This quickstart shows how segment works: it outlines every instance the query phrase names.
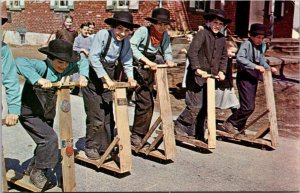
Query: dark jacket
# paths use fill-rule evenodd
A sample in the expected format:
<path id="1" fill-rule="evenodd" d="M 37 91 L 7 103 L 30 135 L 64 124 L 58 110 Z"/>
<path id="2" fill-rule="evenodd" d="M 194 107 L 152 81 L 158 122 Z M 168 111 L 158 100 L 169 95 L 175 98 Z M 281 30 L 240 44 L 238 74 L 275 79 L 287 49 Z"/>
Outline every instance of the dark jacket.
<path id="1" fill-rule="evenodd" d="M 61 29 L 57 31 L 56 34 L 56 39 L 62 39 L 73 44 L 75 39 L 78 35 L 77 31 L 74 31 L 72 32 L 65 29 Z"/>
<path id="2" fill-rule="evenodd" d="M 196 83 L 201 86 L 207 80 L 195 75 L 195 70 L 200 69 L 210 74 L 217 75 L 219 71 L 226 73 L 227 63 L 228 58 L 227 53 L 226 40 L 223 34 L 219 33 L 215 34 L 207 27 L 205 27 L 204 30 L 198 32 L 193 39 L 188 51 L 187 55 L 190 61 L 189 71 L 192 71 L 188 75 L 192 76 L 194 75 Z M 188 80 L 192 77 L 187 77 Z"/>

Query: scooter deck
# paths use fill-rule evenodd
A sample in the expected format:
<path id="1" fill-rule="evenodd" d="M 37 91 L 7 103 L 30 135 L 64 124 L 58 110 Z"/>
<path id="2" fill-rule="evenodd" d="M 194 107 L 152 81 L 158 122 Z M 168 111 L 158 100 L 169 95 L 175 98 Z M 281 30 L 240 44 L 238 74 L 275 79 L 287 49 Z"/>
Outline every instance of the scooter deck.
<path id="1" fill-rule="evenodd" d="M 264 139 L 260 138 L 254 139 L 252 138 L 256 135 L 245 134 L 247 135 L 240 134 L 238 135 L 234 134 L 230 134 L 226 132 L 217 130 L 217 137 L 220 138 L 225 138 L 234 140 L 239 141 L 243 141 L 262 145 L 271 149 L 273 150 L 277 149 L 273 146 L 272 147 L 271 141 Z"/>
<path id="2" fill-rule="evenodd" d="M 29 176 L 18 172 L 14 170 L 11 169 L 7 171 L 6 176 L 7 181 L 23 188 L 32 192 L 41 192 L 42 189 L 40 189 L 36 187 L 30 182 L 30 178 Z M 52 192 L 62 192 L 62 189 L 56 186 L 52 188 L 47 190 L 47 191 Z"/>
<path id="3" fill-rule="evenodd" d="M 84 151 L 75 151 L 75 159 L 94 165 L 99 168 L 103 168 L 119 173 L 125 173 L 129 171 L 122 171 L 119 166 L 114 160 L 110 159 L 103 160 L 105 161 L 103 162 L 102 163 L 101 158 L 97 160 L 92 160 L 90 159 L 86 156 Z"/>
<path id="4" fill-rule="evenodd" d="M 178 141 L 185 143 L 189 145 L 193 145 L 197 147 L 205 149 L 210 152 L 213 152 L 209 149 L 211 148 L 208 148 L 208 144 L 200 140 L 196 139 L 194 138 L 196 137 L 186 136 L 175 135 L 175 139 Z"/>

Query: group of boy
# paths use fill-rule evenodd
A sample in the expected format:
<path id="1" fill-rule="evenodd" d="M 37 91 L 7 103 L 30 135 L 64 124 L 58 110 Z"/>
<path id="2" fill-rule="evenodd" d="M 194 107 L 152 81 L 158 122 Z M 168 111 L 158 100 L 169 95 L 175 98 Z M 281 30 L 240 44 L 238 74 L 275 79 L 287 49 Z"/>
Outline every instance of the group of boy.
<path id="1" fill-rule="evenodd" d="M 39 51 L 47 55 L 46 60 L 40 60 L 24 58 L 18 58 L 14 61 L 9 48 L 2 42 L 2 68 L 12 68 L 8 70 L 9 75 L 3 76 L 3 85 L 9 82 L 15 86 L 7 86 L 9 109 L 9 114 L 6 118 L 6 125 L 15 125 L 18 119 L 27 132 L 37 145 L 27 171 L 29 173 L 31 182 L 38 188 L 43 188 L 47 180 L 46 174 L 48 170 L 52 170 L 59 159 L 58 138 L 53 128 L 56 106 L 56 89 L 52 87 L 52 83 L 61 80 L 64 76 L 79 72 L 79 82 L 82 92 L 86 116 L 86 133 L 85 154 L 89 159 L 98 160 L 107 148 L 116 134 L 112 103 L 112 92 L 115 88 L 115 81 L 127 81 L 135 92 L 135 110 L 134 121 L 131 133 L 131 144 L 136 147 L 140 145 L 150 126 L 154 108 L 153 93 L 154 77 L 158 64 L 166 64 L 171 67 L 175 65 L 173 61 L 170 39 L 167 30 L 172 21 L 169 10 L 162 8 L 157 8 L 152 11 L 152 16 L 144 19 L 152 24 L 146 27 L 133 23 L 132 13 L 125 11 L 116 12 L 113 17 L 103 20 L 112 28 L 100 30 L 95 34 L 87 57 L 80 57 L 77 52 L 73 50 L 73 45 L 61 39 L 52 40 L 47 47 L 40 48 Z M 206 103 L 204 97 L 206 86 L 206 79 L 209 74 L 217 75 L 219 81 L 224 80 L 226 75 L 227 53 L 225 36 L 221 33 L 223 26 L 232 20 L 227 19 L 223 10 L 212 10 L 203 17 L 208 21 L 204 29 L 196 34 L 187 53 L 190 63 L 187 69 L 186 86 L 186 107 L 175 122 L 175 134 L 181 135 L 197 136 L 198 139 L 203 140 L 205 113 Z M 262 40 L 266 34 L 264 24 L 252 24 L 250 31 L 250 38 L 242 44 L 236 58 L 240 67 L 238 73 L 237 82 L 240 94 L 241 108 L 226 121 L 223 127 L 226 132 L 236 132 L 235 127 L 239 129 L 243 127 L 245 122 L 253 111 L 255 95 L 258 80 L 248 76 L 247 71 L 253 71 L 258 75 L 266 69 L 270 68 L 265 61 Z M 24 76 L 26 80 L 21 96 L 19 90 L 17 74 Z M 15 88 L 14 94 L 9 92 L 9 88 Z M 5 53 L 9 53 L 8 59 L 4 60 Z M 134 28 L 139 28 L 132 34 Z M 104 82 L 108 88 L 104 88 Z M 1 24 L 5 22 L 4 17 Z M 145 68 L 146 64 L 150 68 Z M 116 66 L 121 66 L 120 70 Z"/>

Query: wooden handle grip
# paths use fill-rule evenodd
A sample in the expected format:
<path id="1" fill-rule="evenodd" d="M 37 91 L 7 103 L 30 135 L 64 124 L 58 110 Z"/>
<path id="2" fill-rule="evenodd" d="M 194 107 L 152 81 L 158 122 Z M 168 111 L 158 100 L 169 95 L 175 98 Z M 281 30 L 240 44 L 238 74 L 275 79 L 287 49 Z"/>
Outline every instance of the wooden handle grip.
<path id="1" fill-rule="evenodd" d="M 76 86 L 80 86 L 80 83 L 78 82 L 54 82 L 56 83 L 52 83 L 52 87 L 63 87 Z"/>
<path id="2" fill-rule="evenodd" d="M 126 88 L 130 87 L 130 83 L 128 82 L 115 82 L 115 88 Z M 108 88 L 108 86 L 105 82 L 103 86 L 104 88 Z"/>
<path id="3" fill-rule="evenodd" d="M 157 68 L 171 68 L 166 64 L 157 64 Z M 148 65 L 144 65 L 145 70 L 146 69 L 150 68 L 150 66 Z M 178 65 L 176 64 L 172 67 L 176 67 Z"/>

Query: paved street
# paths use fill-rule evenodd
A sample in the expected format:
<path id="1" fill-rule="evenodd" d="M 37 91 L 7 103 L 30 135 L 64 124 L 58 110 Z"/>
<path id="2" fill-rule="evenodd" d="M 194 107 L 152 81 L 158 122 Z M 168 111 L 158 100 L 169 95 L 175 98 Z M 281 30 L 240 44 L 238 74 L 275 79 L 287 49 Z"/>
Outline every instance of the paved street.
<path id="1" fill-rule="evenodd" d="M 189 192 L 194 191 L 300 191 L 300 141 L 296 139 L 284 138 L 279 138 L 279 147 L 273 151 L 269 151 L 222 141 L 217 141 L 217 148 L 211 153 L 202 153 L 185 147 L 177 146 L 177 153 L 175 159 L 169 163 L 165 163 L 138 156 L 133 156 L 133 164 L 132 171 L 129 175 L 122 177 L 112 174 L 102 170 L 98 171 L 83 165 L 76 164 L 76 190 L 82 192 L 108 192 L 141 191 L 185 191 Z M 32 140 L 19 123 L 17 126 L 9 128 L 3 127 L 2 132 L 5 162 L 8 169 L 13 168 L 19 170 L 24 169 L 32 155 L 35 145 Z M 83 102 L 81 97 L 71 96 L 73 121 L 74 141 L 75 146 L 78 145 L 77 141 L 85 135 L 85 113 L 83 107 Z M 133 108 L 129 107 L 130 121 L 130 125 L 132 125 L 132 121 Z M 21 191 L 15 187 L 10 192 Z M 57 120 L 55 126 L 55 130 L 58 131 Z M 155 117 L 159 116 L 156 112 Z"/>

